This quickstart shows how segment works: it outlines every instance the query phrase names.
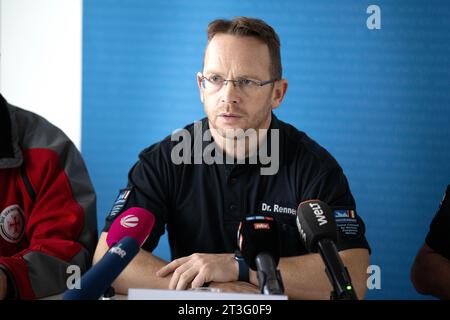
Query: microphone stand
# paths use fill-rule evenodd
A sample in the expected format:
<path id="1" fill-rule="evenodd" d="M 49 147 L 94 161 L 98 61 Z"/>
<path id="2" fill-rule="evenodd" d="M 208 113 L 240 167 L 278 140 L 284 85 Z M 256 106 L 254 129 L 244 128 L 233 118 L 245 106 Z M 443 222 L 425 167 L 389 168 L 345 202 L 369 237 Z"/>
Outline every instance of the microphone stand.
<path id="1" fill-rule="evenodd" d="M 325 271 L 333 287 L 330 297 L 331 300 L 358 300 L 352 284 L 350 276 L 346 267 L 344 266 L 334 242 L 328 239 L 325 239 L 318 242 L 319 251 L 321 255 L 326 267 Z"/>
<path id="2" fill-rule="evenodd" d="M 262 294 L 271 295 L 284 295 L 284 287 L 280 271 L 276 267 L 275 262 L 273 258 L 270 254 L 266 252 L 259 253 L 256 258 L 257 276 Z"/>

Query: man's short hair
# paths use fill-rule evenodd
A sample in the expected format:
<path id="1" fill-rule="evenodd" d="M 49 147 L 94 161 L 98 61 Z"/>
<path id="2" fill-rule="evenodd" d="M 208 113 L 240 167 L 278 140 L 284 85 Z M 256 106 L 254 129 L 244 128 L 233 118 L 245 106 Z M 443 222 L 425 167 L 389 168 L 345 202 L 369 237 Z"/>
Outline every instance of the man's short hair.
<path id="1" fill-rule="evenodd" d="M 231 20 L 221 19 L 217 19 L 209 23 L 207 34 L 209 43 L 216 34 L 220 33 L 239 36 L 245 36 L 254 37 L 260 40 L 268 46 L 271 62 L 270 72 L 273 79 L 282 79 L 282 70 L 280 50 L 280 41 L 278 36 L 272 27 L 262 20 L 248 17 L 237 17 Z"/>

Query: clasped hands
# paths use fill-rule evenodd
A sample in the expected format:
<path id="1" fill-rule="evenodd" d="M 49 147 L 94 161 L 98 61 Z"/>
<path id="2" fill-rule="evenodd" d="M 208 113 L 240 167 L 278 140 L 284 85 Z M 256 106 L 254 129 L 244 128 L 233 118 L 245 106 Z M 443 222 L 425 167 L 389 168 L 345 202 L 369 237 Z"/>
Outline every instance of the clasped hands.
<path id="1" fill-rule="evenodd" d="M 238 263 L 234 258 L 234 254 L 208 254 L 196 253 L 189 256 L 176 259 L 157 271 L 156 275 L 160 277 L 165 277 L 172 274 L 169 285 L 169 289 L 183 290 L 191 288 L 197 288 L 201 287 L 206 283 L 211 283 L 211 287 L 216 287 L 220 288 L 225 292 L 249 292 L 258 293 L 258 288 L 250 283 L 238 281 Z"/>

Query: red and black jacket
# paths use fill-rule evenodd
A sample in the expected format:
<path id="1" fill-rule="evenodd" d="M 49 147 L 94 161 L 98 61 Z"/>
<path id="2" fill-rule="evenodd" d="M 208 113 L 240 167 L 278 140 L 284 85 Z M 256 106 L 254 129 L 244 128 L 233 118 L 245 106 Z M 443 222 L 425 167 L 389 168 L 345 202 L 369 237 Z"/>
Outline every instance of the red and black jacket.
<path id="1" fill-rule="evenodd" d="M 85 165 L 79 152 L 67 136 L 59 129 L 43 118 L 31 112 L 12 106 L 0 94 L 0 266 L 8 276 L 8 295 L 13 298 L 34 299 L 61 293 L 67 289 L 68 267 L 76 264 L 83 273 L 90 266 L 97 239 L 96 196 Z"/>

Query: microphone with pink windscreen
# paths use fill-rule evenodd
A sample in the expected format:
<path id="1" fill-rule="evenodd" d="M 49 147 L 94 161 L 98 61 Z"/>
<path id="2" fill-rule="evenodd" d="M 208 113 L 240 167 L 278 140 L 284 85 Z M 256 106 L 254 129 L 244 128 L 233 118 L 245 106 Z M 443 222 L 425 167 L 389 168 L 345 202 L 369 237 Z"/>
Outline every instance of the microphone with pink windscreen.
<path id="1" fill-rule="evenodd" d="M 142 208 L 136 207 L 130 207 L 114 220 L 109 230 L 106 240 L 109 249 L 99 261 L 81 277 L 79 286 L 66 291 L 63 296 L 63 300 L 88 300 L 97 299 L 110 287 L 113 282 L 138 253 L 141 247 L 148 237 L 155 223 L 155 218 L 152 213 Z"/>
<path id="2" fill-rule="evenodd" d="M 148 237 L 154 225 L 155 219 L 154 215 L 148 210 L 138 207 L 131 207 L 125 211 L 118 217 L 115 220 L 109 229 L 106 241 L 109 247 L 111 247 L 125 237 L 130 237 L 137 241 L 140 248 Z"/>

